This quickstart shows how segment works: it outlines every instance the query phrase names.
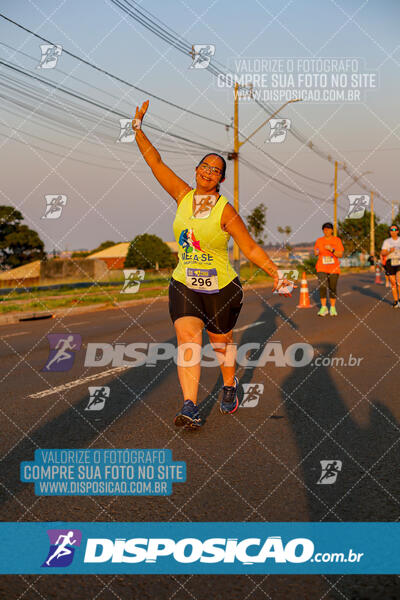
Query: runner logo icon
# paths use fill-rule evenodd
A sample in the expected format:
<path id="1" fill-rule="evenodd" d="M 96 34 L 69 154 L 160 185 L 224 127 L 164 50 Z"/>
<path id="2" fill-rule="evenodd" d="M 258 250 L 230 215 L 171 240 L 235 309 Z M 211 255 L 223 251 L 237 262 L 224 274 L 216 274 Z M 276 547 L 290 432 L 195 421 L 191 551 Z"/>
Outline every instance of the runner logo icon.
<path id="1" fill-rule="evenodd" d="M 193 44 L 192 47 L 192 51 L 191 53 L 193 61 L 189 68 L 192 69 L 204 69 L 208 67 L 210 63 L 212 57 L 215 53 L 215 45 L 209 44 Z"/>
<path id="2" fill-rule="evenodd" d="M 366 209 L 369 205 L 369 199 L 370 201 L 369 195 L 348 195 L 349 205 L 348 213 L 346 218 L 350 218 L 354 219 L 363 217 Z"/>
<path id="3" fill-rule="evenodd" d="M 296 286 L 294 282 L 298 279 L 299 274 L 297 270 L 278 270 L 278 275 L 279 281 L 276 290 L 272 293 L 282 295 L 287 297 L 291 297 L 291 293 Z"/>
<path id="4" fill-rule="evenodd" d="M 59 58 L 62 52 L 62 45 L 45 44 L 40 45 L 41 53 L 41 57 L 39 65 L 37 65 L 37 68 L 44 69 L 51 69 L 56 67 Z"/>
<path id="5" fill-rule="evenodd" d="M 325 485 L 333 484 L 336 482 L 338 474 L 342 469 L 342 461 L 338 460 L 328 461 L 330 460 L 321 460 L 320 462 L 322 471 L 319 479 L 316 484 L 327 484 Z"/>
<path id="6" fill-rule="evenodd" d="M 145 271 L 140 269 L 123 269 L 125 280 L 121 293 L 137 293 L 139 290 L 142 279 L 143 280 L 145 275 Z"/>
<path id="7" fill-rule="evenodd" d="M 50 545 L 47 557 L 41 567 L 67 567 L 72 563 L 74 556 L 75 548 L 80 546 L 82 538 L 82 531 L 73 529 L 69 530 L 61 529 L 51 529 L 46 531 L 49 537 Z"/>
<path id="8" fill-rule="evenodd" d="M 264 384 L 255 384 L 251 383 L 249 384 L 242 384 L 244 395 L 242 403 L 239 405 L 242 407 L 257 407 L 260 397 L 263 393 L 264 389 Z"/>
<path id="9" fill-rule="evenodd" d="M 95 387 L 90 387 L 88 388 L 90 396 L 88 404 L 85 409 L 87 411 L 99 411 L 103 409 L 105 405 L 106 399 L 108 399 L 110 395 L 110 387 L 106 386 L 97 386 Z"/>
<path id="10" fill-rule="evenodd" d="M 46 204 L 45 213 L 41 218 L 44 219 L 58 219 L 61 215 L 62 211 L 66 204 L 67 200 L 67 195 L 45 195 Z"/>
<path id="11" fill-rule="evenodd" d="M 291 124 L 291 119 L 270 119 L 269 123 L 270 125 L 269 139 L 266 141 L 273 143 L 282 143 L 286 138 L 287 133 L 290 128 Z"/>
<path id="12" fill-rule="evenodd" d="M 47 336 L 50 346 L 50 351 L 48 359 L 42 371 L 61 372 L 68 371 L 73 366 L 75 355 L 73 354 L 81 348 L 81 334 L 49 334 Z"/>
<path id="13" fill-rule="evenodd" d="M 116 143 L 132 143 L 135 139 L 136 134 L 132 127 L 132 119 L 123 118 L 119 119 L 120 125 L 120 130 L 119 137 Z"/>

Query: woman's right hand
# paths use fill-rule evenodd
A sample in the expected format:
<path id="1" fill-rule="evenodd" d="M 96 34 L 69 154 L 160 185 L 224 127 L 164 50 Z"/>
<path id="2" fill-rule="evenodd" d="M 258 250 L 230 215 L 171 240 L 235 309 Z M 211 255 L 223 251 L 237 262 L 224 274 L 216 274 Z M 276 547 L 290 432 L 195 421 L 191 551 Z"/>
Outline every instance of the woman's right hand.
<path id="1" fill-rule="evenodd" d="M 135 119 L 140 119 L 138 120 L 142 121 L 144 116 L 147 111 L 149 104 L 149 100 L 146 100 L 142 105 L 140 109 L 139 109 L 138 105 L 136 108 Z"/>

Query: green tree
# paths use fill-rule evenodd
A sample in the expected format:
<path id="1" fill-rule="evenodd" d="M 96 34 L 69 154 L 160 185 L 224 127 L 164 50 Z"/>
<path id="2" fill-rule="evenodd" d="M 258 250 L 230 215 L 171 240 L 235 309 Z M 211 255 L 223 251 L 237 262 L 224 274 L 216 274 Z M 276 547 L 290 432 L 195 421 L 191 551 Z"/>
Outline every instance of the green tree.
<path id="1" fill-rule="evenodd" d="M 266 213 L 267 207 L 262 203 L 253 209 L 253 210 L 246 218 L 249 232 L 252 234 L 257 243 L 263 245 L 266 235 L 264 231 L 266 224 Z"/>
<path id="2" fill-rule="evenodd" d="M 85 258 L 91 254 L 93 252 L 87 251 L 75 251 L 71 253 L 71 258 Z"/>
<path id="3" fill-rule="evenodd" d="M 308 256 L 310 257 L 304 259 L 302 263 L 298 263 L 296 266 L 300 273 L 299 274 L 300 276 L 302 271 L 305 271 L 308 275 L 315 274 L 316 270 L 317 256 L 313 255 Z"/>
<path id="4" fill-rule="evenodd" d="M 116 243 L 112 241 L 104 241 L 96 248 L 92 250 L 91 250 L 89 254 L 93 254 L 94 253 L 99 252 L 115 245 L 116 245 Z"/>
<path id="5" fill-rule="evenodd" d="M 45 256 L 44 245 L 37 232 L 22 224 L 23 216 L 21 212 L 10 206 L 0 206 L 0 269 L 5 270 L 5 269 L 18 267 L 36 260 L 42 260 Z"/>
<path id="6" fill-rule="evenodd" d="M 400 229 L 400 206 L 396 216 L 395 217 L 393 221 L 393 224 L 397 225 Z M 389 238 L 389 233 L 388 236 Z"/>
<path id="7" fill-rule="evenodd" d="M 147 234 L 143 234 L 135 237 L 133 241 L 130 243 L 124 265 L 125 269 L 134 267 L 144 269 L 151 269 L 172 267 L 176 265 L 176 260 L 168 245 L 156 235 Z"/>
<path id="8" fill-rule="evenodd" d="M 355 219 L 347 218 L 338 222 L 338 235 L 341 239 L 344 246 L 345 255 L 361 252 L 369 254 L 370 250 L 370 227 L 371 213 L 366 210 L 362 218 Z M 379 223 L 379 218 L 375 213 L 374 217 L 375 231 L 375 255 L 379 254 L 383 241 L 387 237 L 389 237 L 389 226 L 385 224 Z"/>
<path id="9" fill-rule="evenodd" d="M 291 233 L 292 233 L 292 228 L 288 225 L 284 227 L 278 226 L 277 231 L 287 239 L 284 243 L 284 246 L 289 252 L 292 248 L 293 247 L 289 244 L 288 239 Z"/>

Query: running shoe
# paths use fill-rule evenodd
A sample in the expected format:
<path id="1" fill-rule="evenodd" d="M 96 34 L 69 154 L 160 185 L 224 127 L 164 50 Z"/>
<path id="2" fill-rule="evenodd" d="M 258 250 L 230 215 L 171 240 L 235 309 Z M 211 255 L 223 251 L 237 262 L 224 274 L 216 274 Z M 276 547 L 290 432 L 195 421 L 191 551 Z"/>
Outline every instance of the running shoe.
<path id="1" fill-rule="evenodd" d="M 329 314 L 329 310 L 328 310 L 327 306 L 322 306 L 319 311 L 318 314 L 318 316 L 322 316 L 323 317 Z"/>
<path id="2" fill-rule="evenodd" d="M 336 307 L 334 306 L 330 306 L 330 316 L 338 316 L 338 314 L 336 310 Z"/>
<path id="3" fill-rule="evenodd" d="M 182 409 L 176 414 L 174 422 L 177 427 L 186 426 L 192 428 L 197 428 L 202 426 L 202 423 L 200 415 L 196 406 L 191 400 L 186 400 L 184 403 Z"/>
<path id="4" fill-rule="evenodd" d="M 220 410 L 222 414 L 229 414 L 234 413 L 238 408 L 239 404 L 238 393 L 237 395 L 239 384 L 238 380 L 235 376 L 234 380 L 235 384 L 234 386 L 223 386 L 223 397 L 220 404 Z"/>
<path id="5" fill-rule="evenodd" d="M 400 302 L 398 301 L 397 301 L 393 303 L 392 306 L 392 307 L 396 309 L 400 309 Z"/>

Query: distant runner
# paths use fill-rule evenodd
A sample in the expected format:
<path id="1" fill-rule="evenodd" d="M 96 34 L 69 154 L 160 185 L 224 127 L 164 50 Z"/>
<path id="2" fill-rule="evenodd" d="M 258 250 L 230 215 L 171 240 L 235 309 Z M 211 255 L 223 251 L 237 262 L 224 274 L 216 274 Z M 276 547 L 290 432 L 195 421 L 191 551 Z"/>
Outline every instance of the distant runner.
<path id="1" fill-rule="evenodd" d="M 131 127 L 136 131 L 136 142 L 145 160 L 162 187 L 173 197 L 177 204 L 173 228 L 178 247 L 179 262 L 172 275 L 169 290 L 169 311 L 176 330 L 178 346 L 178 375 L 183 394 L 184 404 L 175 418 L 175 425 L 196 428 L 203 424 L 196 405 L 200 375 L 200 365 L 202 345 L 202 332 L 204 327 L 219 360 L 224 383 L 220 411 L 224 414 L 234 413 L 238 407 L 238 380 L 235 375 L 236 363 L 236 348 L 233 342 L 233 330 L 242 307 L 243 295 L 241 283 L 229 260 L 228 251 L 228 241 L 232 236 L 246 257 L 273 277 L 275 289 L 279 281 L 277 267 L 262 248 L 253 240 L 243 221 L 225 197 L 219 193 L 219 184 L 225 180 L 226 163 L 224 158 L 213 152 L 205 155 L 195 168 L 196 188 L 192 188 L 169 168 L 141 129 L 141 123 L 150 102 L 146 101 L 137 111 Z"/>
<path id="2" fill-rule="evenodd" d="M 382 256 L 386 258 L 385 268 L 385 272 L 389 277 L 394 302 L 392 303 L 393 308 L 398 309 L 400 308 L 399 296 L 398 291 L 398 287 L 400 284 L 400 247 L 399 228 L 395 225 L 390 226 L 390 238 L 385 239 L 383 243 L 381 252 Z"/>
<path id="3" fill-rule="evenodd" d="M 343 257 L 344 247 L 339 237 L 333 235 L 333 227 L 332 223 L 328 222 L 323 224 L 322 228 L 324 235 L 316 240 L 314 248 L 314 252 L 318 257 L 316 267 L 319 283 L 319 287 L 321 307 L 317 315 L 323 317 L 329 314 L 332 316 L 337 316 L 336 306 L 336 294 L 338 278 L 340 273 L 340 263 L 339 258 Z M 329 288 L 330 310 L 328 312 L 327 302 L 327 288 Z"/>

